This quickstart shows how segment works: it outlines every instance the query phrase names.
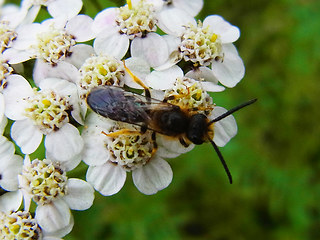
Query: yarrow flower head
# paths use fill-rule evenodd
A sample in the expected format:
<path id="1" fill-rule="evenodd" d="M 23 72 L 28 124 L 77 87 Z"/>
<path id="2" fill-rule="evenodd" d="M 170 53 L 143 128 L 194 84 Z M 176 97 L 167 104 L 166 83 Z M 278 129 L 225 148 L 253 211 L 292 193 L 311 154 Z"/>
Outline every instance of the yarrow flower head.
<path id="1" fill-rule="evenodd" d="M 115 19 L 115 21 L 118 26 L 120 34 L 126 34 L 131 40 L 136 37 L 141 37 L 145 36 L 148 32 L 155 32 L 157 28 L 156 26 L 155 11 L 153 5 L 143 0 L 141 0 L 135 5 L 129 4 L 119 8 L 118 13 Z"/>
<path id="2" fill-rule="evenodd" d="M 25 211 L 18 211 L 16 212 L 11 212 L 7 214 L 3 213 L 5 212 L 0 212 L 0 233 L 1 239 L 43 239 L 43 237 L 41 229 L 34 218 L 33 218 L 29 212 Z"/>
<path id="3" fill-rule="evenodd" d="M 221 41 L 220 36 L 210 31 L 209 26 L 204 28 L 199 20 L 198 26 L 190 25 L 186 26 L 186 30 L 183 34 L 181 38 L 181 43 L 179 49 L 181 56 L 185 61 L 191 61 L 196 66 L 206 66 L 210 64 L 213 60 L 217 61 L 223 58 L 222 49 L 222 45 Z"/>
<path id="4" fill-rule="evenodd" d="M 26 206 L 30 206 L 31 198 L 37 205 L 35 217 L 44 232 L 54 234 L 62 231 L 64 235 L 71 231 L 73 224 L 73 220 L 70 209 L 81 210 L 85 210 L 91 206 L 94 198 L 93 189 L 87 182 L 79 179 L 68 179 L 65 172 L 75 167 L 65 166 L 59 162 L 48 159 L 41 160 L 37 159 L 30 161 L 28 154 L 24 161 L 24 167 L 20 176 L 19 177 L 19 185 L 23 192 Z M 75 198 L 80 198 L 76 201 L 74 201 Z M 49 218 L 46 216 L 53 216 Z"/>
<path id="5" fill-rule="evenodd" d="M 124 83 L 123 80 L 125 73 L 122 62 L 118 60 L 111 56 L 100 55 L 98 56 L 93 56 L 88 58 L 79 70 L 80 72 L 80 80 L 79 84 L 82 91 L 85 92 L 84 96 L 92 89 L 95 87 L 107 85 L 108 86 L 123 86 Z"/>
<path id="6" fill-rule="evenodd" d="M 6 116 L 15 121 L 11 129 L 11 135 L 23 152 L 27 154 L 34 152 L 41 143 L 43 135 L 46 135 L 45 142 L 47 153 L 52 159 L 59 159 L 64 161 L 79 162 L 80 160 L 78 156 L 82 149 L 83 143 L 79 133 L 76 127 L 69 123 L 69 112 L 71 112 L 72 117 L 80 123 L 82 122 L 78 97 L 77 89 L 76 85 L 65 80 L 52 78 L 41 81 L 40 86 L 41 90 L 32 89 L 28 82 L 21 75 L 11 75 L 8 79 L 8 84 L 4 91 L 4 96 L 6 105 L 5 112 Z"/>
<path id="7" fill-rule="evenodd" d="M 162 159 L 163 155 L 161 153 L 167 154 L 165 151 L 163 152 L 156 146 L 154 133 L 148 131 L 142 134 L 138 128 L 128 124 L 118 123 L 104 119 L 96 114 L 90 114 L 87 121 L 88 126 L 84 131 L 82 135 L 85 143 L 84 152 L 84 160 L 89 166 L 87 174 L 87 179 L 94 187 L 98 191 L 104 195 L 111 195 L 116 193 L 123 187 L 126 177 L 126 172 L 131 171 L 134 183 L 139 190 L 146 194 L 153 194 L 169 185 L 172 179 L 172 170 L 168 163 Z"/>
<path id="8" fill-rule="evenodd" d="M 7 50 L 4 54 L 11 64 L 23 62 L 33 58 L 40 59 L 54 66 L 60 62 L 65 60 L 72 55 L 72 52 L 77 43 L 87 41 L 93 38 L 94 36 L 91 30 L 92 19 L 85 15 L 78 15 L 68 20 L 62 18 L 46 20 L 40 24 L 36 23 L 26 25 L 19 28 L 17 33 L 18 35 L 11 48 Z M 79 29 L 78 25 L 83 25 L 83 27 Z"/>
<path id="9" fill-rule="evenodd" d="M 156 9 L 153 4 L 146 0 L 141 0 L 132 2 L 128 0 L 128 4 L 123 7 L 117 8 L 110 8 L 98 13 L 94 20 L 93 26 L 93 30 L 97 35 L 94 45 L 97 53 L 100 54 L 111 55 L 119 59 L 123 58 L 127 52 L 130 45 L 131 56 L 143 59 L 150 64 L 151 67 L 156 67 L 161 65 L 169 58 L 168 45 L 164 38 L 155 32 L 157 28 L 156 24 L 157 20 Z M 130 40 L 132 40 L 131 45 Z"/>

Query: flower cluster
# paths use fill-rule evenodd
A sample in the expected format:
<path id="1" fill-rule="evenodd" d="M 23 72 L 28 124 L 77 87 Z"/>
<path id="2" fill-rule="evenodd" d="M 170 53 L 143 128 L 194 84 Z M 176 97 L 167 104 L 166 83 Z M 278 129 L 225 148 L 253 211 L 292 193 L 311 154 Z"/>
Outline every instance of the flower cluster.
<path id="1" fill-rule="evenodd" d="M 126 6 L 107 8 L 98 13 L 94 19 L 79 13 L 83 4 L 81 0 L 22 0 L 21 6 L 5 5 L 0 1 L 0 142 L 0 239 L 59 239 L 72 231 L 73 223 L 72 210 L 84 210 L 90 208 L 94 199 L 94 189 L 106 197 L 115 194 L 123 187 L 128 172 L 132 173 L 133 182 L 139 191 L 149 195 L 165 188 L 171 183 L 173 175 L 171 167 L 165 159 L 176 157 L 191 150 L 196 143 L 211 142 L 216 147 L 222 147 L 238 132 L 234 117 L 230 115 L 217 120 L 227 110 L 214 104 L 209 92 L 220 92 L 235 86 L 244 77 L 244 65 L 233 43 L 240 37 L 240 30 L 217 15 L 208 16 L 202 21 L 195 18 L 203 6 L 203 0 L 184 1 L 180 0 L 127 0 Z M 108 105 L 102 105 L 104 97 L 96 103 L 102 110 L 91 110 L 87 103 L 88 95 L 96 89 L 108 87 L 118 93 L 122 99 L 114 97 Z M 190 124 L 189 116 L 199 115 L 205 120 L 204 138 L 196 139 L 186 129 Z M 187 120 L 182 124 L 167 130 L 153 122 L 160 118 L 168 127 L 176 121 L 175 117 L 165 115 L 171 111 L 176 111 Z M 67 172 L 76 168 L 82 162 L 89 166 L 84 180 L 68 177 Z M 52 17 L 41 22 L 36 21 L 41 5 Z M 143 120 L 131 120 L 135 115 L 144 116 Z M 31 160 L 30 154 L 40 157 Z M 26 70 L 32 66 L 32 75 Z M 21 150 L 15 154 L 15 145 Z M 45 152 L 42 157 L 40 152 L 42 148 Z M 111 113 L 114 117 L 105 117 Z M 117 107 L 111 111 L 113 105 Z"/>

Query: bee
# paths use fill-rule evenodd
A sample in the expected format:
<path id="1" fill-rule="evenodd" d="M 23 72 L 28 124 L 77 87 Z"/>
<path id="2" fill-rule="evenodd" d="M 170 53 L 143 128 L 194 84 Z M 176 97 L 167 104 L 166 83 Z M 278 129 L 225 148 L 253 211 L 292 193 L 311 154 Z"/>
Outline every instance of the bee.
<path id="1" fill-rule="evenodd" d="M 94 112 L 102 116 L 113 120 L 136 125 L 140 127 L 142 134 L 148 130 L 167 136 L 179 139 L 182 145 L 188 146 L 187 141 L 197 145 L 203 144 L 205 142 L 210 142 L 214 148 L 226 172 L 230 183 L 232 183 L 232 177 L 228 167 L 218 147 L 212 139 L 213 133 L 213 124 L 223 119 L 242 108 L 254 103 L 257 99 L 253 99 L 235 107 L 219 116 L 211 120 L 204 114 L 200 113 L 191 113 L 183 109 L 179 106 L 167 102 L 154 99 L 150 97 L 151 95 L 148 89 L 145 88 L 146 92 L 145 96 L 133 93 L 125 90 L 119 87 L 111 86 L 103 86 L 92 89 L 87 96 L 87 103 Z"/>

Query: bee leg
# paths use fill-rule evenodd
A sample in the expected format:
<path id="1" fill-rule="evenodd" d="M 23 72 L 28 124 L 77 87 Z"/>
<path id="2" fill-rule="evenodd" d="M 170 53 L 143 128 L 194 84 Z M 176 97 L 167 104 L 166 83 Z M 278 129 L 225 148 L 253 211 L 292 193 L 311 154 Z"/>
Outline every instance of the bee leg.
<path id="1" fill-rule="evenodd" d="M 125 65 L 125 61 L 123 60 L 124 67 L 127 73 L 130 75 L 133 80 L 134 81 L 142 87 L 144 88 L 145 92 L 146 98 L 149 99 L 151 98 L 151 94 L 149 89 L 138 77 L 133 74 L 129 68 Z"/>
<path id="2" fill-rule="evenodd" d="M 144 134 L 148 129 L 147 125 L 142 125 L 144 126 L 141 126 L 140 130 L 141 134 Z"/>
<path id="3" fill-rule="evenodd" d="M 120 135 L 128 135 L 139 134 L 140 136 L 141 132 L 139 131 L 127 129 L 122 129 L 120 130 L 115 132 L 109 133 L 105 133 L 103 130 L 101 133 L 109 137 L 113 137 L 114 138 L 119 136 Z"/>
<path id="4" fill-rule="evenodd" d="M 158 146 L 156 142 L 156 134 L 157 133 L 153 132 L 151 138 L 152 136 L 153 146 L 153 147 L 151 155 L 152 156 L 155 154 L 158 148 Z"/>
<path id="5" fill-rule="evenodd" d="M 179 141 L 185 148 L 189 147 L 190 144 L 186 142 L 184 138 L 183 137 L 179 137 Z"/>

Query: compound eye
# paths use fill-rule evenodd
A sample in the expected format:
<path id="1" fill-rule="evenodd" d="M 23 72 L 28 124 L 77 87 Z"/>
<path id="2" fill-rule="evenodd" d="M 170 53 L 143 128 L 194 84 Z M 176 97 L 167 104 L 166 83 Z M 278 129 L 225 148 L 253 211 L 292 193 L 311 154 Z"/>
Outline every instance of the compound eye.
<path id="1" fill-rule="evenodd" d="M 207 118 L 205 115 L 201 114 L 197 114 L 193 116 L 192 116 L 190 120 L 187 132 L 187 138 L 193 143 L 198 145 L 203 143 L 204 141 L 205 143 L 205 135 L 206 135 L 208 130 L 207 123 Z"/>

